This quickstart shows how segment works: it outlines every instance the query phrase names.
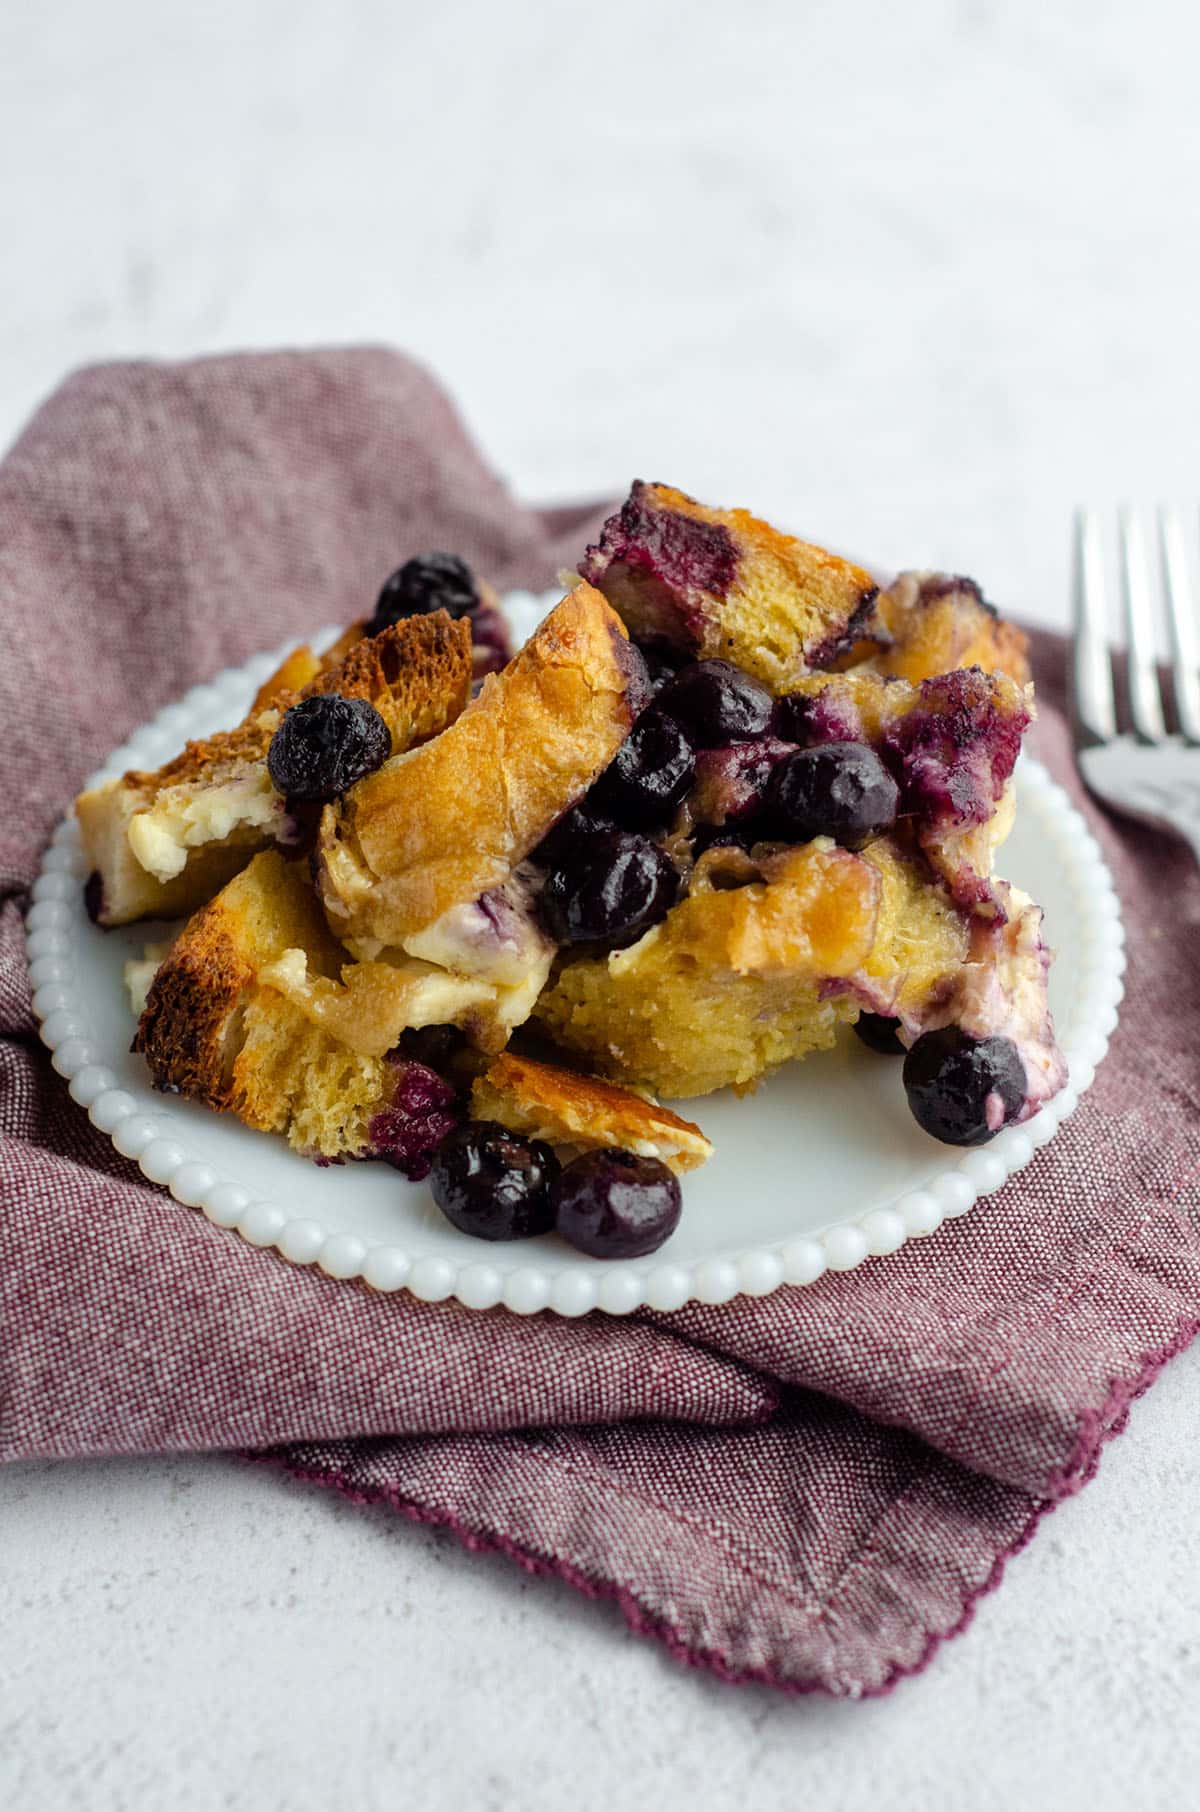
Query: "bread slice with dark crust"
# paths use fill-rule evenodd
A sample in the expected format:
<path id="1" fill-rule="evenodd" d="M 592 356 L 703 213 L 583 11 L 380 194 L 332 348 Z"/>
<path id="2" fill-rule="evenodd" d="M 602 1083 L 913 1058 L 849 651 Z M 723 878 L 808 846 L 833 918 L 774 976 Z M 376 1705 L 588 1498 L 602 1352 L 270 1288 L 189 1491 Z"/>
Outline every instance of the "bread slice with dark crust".
<path id="1" fill-rule="evenodd" d="M 322 668 L 297 692 L 275 683 L 309 670 L 310 660 L 289 656 L 241 725 L 204 740 L 189 742 L 178 756 L 154 772 L 136 770 L 81 794 L 76 801 L 96 918 L 105 926 L 141 918 L 183 916 L 211 898 L 259 849 L 296 838 L 297 826 L 271 782 L 266 763 L 270 742 L 285 710 L 303 698 L 333 692 L 371 702 L 388 723 L 394 753 L 435 735 L 457 716 L 469 699 L 472 669 L 470 626 L 440 613 L 399 622 L 375 637 L 352 640 L 337 665 Z"/>

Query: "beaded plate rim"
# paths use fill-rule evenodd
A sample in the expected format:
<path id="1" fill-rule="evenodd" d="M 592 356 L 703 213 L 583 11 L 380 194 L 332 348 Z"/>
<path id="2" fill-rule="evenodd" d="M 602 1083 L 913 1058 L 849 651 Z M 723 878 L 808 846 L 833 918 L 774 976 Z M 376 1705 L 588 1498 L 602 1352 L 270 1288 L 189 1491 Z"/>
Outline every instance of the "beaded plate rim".
<path id="1" fill-rule="evenodd" d="M 170 1097 L 156 1098 L 149 1112 L 99 1059 L 95 1029 L 73 990 L 79 962 L 89 960 L 78 933 L 89 925 L 82 904 L 82 851 L 73 811 L 58 823 L 43 857 L 26 921 L 28 962 L 39 1033 L 73 1098 L 144 1176 L 218 1225 L 296 1265 L 317 1265 L 334 1279 L 361 1279 L 381 1292 L 403 1289 L 425 1302 L 453 1298 L 472 1310 L 502 1305 L 521 1315 L 546 1310 L 573 1317 L 595 1310 L 622 1315 L 643 1307 L 669 1311 L 692 1301 L 718 1304 L 739 1295 L 761 1296 L 887 1255 L 969 1211 L 979 1198 L 995 1192 L 1053 1137 L 1090 1085 L 1117 1023 L 1125 966 L 1124 933 L 1118 897 L 1098 843 L 1066 793 L 1041 764 L 1024 754 L 1017 770 L 1022 806 L 1039 816 L 1071 870 L 1081 914 L 1079 936 L 1088 953 L 1086 1004 L 1063 1043 L 1071 1074 L 1065 1089 L 1024 1126 L 1008 1128 L 986 1147 L 947 1157 L 946 1168 L 927 1185 L 863 1216 L 850 1215 L 820 1232 L 749 1247 L 740 1253 L 683 1264 L 671 1263 L 668 1248 L 641 1261 L 612 1263 L 570 1253 L 556 1270 L 541 1263 L 488 1263 L 464 1234 L 462 1262 L 412 1254 L 399 1244 L 374 1245 L 310 1219 L 290 1219 L 284 1209 L 188 1152 L 186 1130 L 173 1126 Z M 233 713 L 296 644 L 292 640 L 189 690 L 132 735 L 89 780 L 89 786 L 134 767 L 155 767 L 228 701 Z M 504 600 L 512 619 L 529 626 L 558 595 L 517 593 Z M 319 647 L 337 634 L 332 627 L 310 641 Z"/>

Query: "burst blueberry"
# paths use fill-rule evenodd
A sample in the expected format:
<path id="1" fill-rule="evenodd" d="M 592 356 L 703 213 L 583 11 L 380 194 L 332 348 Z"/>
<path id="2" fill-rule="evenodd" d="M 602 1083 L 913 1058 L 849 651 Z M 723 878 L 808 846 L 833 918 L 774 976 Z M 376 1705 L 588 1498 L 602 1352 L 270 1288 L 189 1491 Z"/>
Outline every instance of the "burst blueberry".
<path id="1" fill-rule="evenodd" d="M 549 874 L 541 898 L 542 917 L 558 944 L 593 943 L 612 950 L 629 946 L 665 917 L 678 894 L 679 874 L 667 853 L 646 838 L 618 831 L 601 832 L 583 844 L 569 861 Z"/>
<path id="2" fill-rule="evenodd" d="M 587 800 L 572 808 L 555 824 L 532 853 L 530 859 L 537 865 L 547 869 L 555 869 L 569 864 L 585 844 L 600 833 L 613 831 L 617 828 L 610 818 L 604 816 L 594 809 L 590 796 Z"/>
<path id="3" fill-rule="evenodd" d="M 657 694 L 657 707 L 680 722 L 696 748 L 716 748 L 731 742 L 750 740 L 766 732 L 773 714 L 773 699 L 766 687 L 742 670 L 722 660 L 706 660 L 685 665 Z"/>
<path id="4" fill-rule="evenodd" d="M 986 1143 L 1016 1116 L 1025 1098 L 1026 1079 L 1022 1061 L 1014 1041 L 1000 1034 L 977 1038 L 954 1025 L 923 1033 L 912 1046 L 904 1062 L 903 1079 L 912 1113 L 924 1130 L 945 1143 L 967 1147 Z"/>
<path id="5" fill-rule="evenodd" d="M 589 795 L 589 805 L 625 826 L 638 829 L 665 825 L 690 788 L 695 769 L 695 752 L 684 730 L 674 719 L 655 710 L 644 712 Z"/>
<path id="6" fill-rule="evenodd" d="M 329 693 L 307 699 L 288 709 L 272 738 L 268 752 L 268 768 L 273 785 L 289 800 L 301 803 L 324 803 L 339 797 L 364 776 L 380 767 L 392 751 L 390 734 L 382 716 L 369 702 Z"/>
<path id="7" fill-rule="evenodd" d="M 439 1147 L 429 1179 L 435 1201 L 452 1224 L 465 1234 L 488 1240 L 524 1239 L 549 1231 L 555 1222 L 548 1191 L 560 1167 L 549 1145 L 525 1138 L 493 1121 L 468 1121 L 449 1134 Z"/>
<path id="8" fill-rule="evenodd" d="M 829 836 L 847 848 L 857 848 L 894 826 L 899 802 L 899 789 L 876 754 L 863 744 L 848 742 L 827 744 L 788 756 L 771 771 L 764 794 L 766 811 L 789 840 L 807 841 L 819 836 Z"/>

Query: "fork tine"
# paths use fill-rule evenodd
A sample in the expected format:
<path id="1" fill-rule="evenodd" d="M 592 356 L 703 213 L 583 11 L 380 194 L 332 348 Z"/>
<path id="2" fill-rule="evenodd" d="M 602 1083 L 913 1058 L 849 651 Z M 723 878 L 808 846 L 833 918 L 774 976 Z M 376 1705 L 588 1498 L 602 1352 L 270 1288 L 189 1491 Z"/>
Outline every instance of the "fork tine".
<path id="1" fill-rule="evenodd" d="M 1102 550 L 1095 512 L 1081 510 L 1076 513 L 1074 565 L 1074 613 L 1075 635 L 1072 662 L 1072 700 L 1077 740 L 1101 744 L 1113 738 L 1116 728 L 1111 667 L 1109 658 Z"/>
<path id="2" fill-rule="evenodd" d="M 1188 741 L 1200 743 L 1200 625 L 1198 621 L 1196 597 L 1190 581 L 1183 529 L 1177 511 L 1164 508 L 1160 513 L 1160 533 L 1165 595 L 1168 610 L 1173 666 L 1173 688 L 1180 729 Z"/>
<path id="3" fill-rule="evenodd" d="M 1165 728 L 1156 667 L 1153 611 L 1148 561 L 1141 517 L 1132 507 L 1121 511 L 1120 532 L 1125 624 L 1128 648 L 1128 686 L 1130 713 L 1135 732 L 1143 742 L 1156 743 L 1164 739 Z"/>

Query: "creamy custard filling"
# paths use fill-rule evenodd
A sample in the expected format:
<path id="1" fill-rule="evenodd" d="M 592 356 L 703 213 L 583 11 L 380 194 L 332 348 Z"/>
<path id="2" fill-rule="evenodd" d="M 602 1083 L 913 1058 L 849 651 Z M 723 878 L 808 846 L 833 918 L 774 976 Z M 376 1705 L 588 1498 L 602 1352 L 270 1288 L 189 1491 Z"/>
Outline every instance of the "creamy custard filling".
<path id="1" fill-rule="evenodd" d="M 166 788 L 148 810 L 135 814 L 128 825 L 128 843 L 140 866 L 162 884 L 181 874 L 187 863 L 189 849 L 222 842 L 237 830 L 269 828 L 285 815 L 285 803 L 273 787 L 265 763 L 232 780 L 194 790 L 183 788 Z"/>

